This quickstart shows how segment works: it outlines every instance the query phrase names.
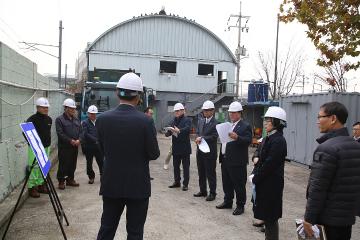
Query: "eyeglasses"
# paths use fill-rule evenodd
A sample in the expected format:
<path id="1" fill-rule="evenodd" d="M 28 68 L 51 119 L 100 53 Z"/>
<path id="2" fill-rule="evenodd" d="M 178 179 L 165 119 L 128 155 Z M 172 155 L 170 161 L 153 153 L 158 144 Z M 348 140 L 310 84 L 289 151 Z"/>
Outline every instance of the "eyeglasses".
<path id="1" fill-rule="evenodd" d="M 317 118 L 318 119 L 324 118 L 332 116 L 333 115 L 318 115 Z"/>
<path id="2" fill-rule="evenodd" d="M 360 130 L 360 128 L 354 128 L 351 130 L 355 131 Z"/>

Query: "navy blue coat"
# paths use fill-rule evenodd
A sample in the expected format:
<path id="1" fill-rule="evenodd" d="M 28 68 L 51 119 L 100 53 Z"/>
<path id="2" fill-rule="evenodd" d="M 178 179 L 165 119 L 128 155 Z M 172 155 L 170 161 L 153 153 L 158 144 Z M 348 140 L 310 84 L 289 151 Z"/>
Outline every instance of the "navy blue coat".
<path id="1" fill-rule="evenodd" d="M 159 148 L 154 129 L 153 122 L 143 113 L 136 110 L 132 105 L 120 104 L 116 109 L 105 112 L 99 116 L 96 123 L 100 146 L 104 155 L 103 173 L 101 179 L 100 194 L 106 197 L 113 198 L 119 198 L 142 199 L 150 197 L 151 193 L 151 189 L 149 167 L 149 160 L 154 160 L 158 158 L 160 154 Z"/>
<path id="2" fill-rule="evenodd" d="M 255 166 L 253 172 L 254 176 L 253 181 L 256 187 L 256 197 L 253 209 L 255 218 L 267 221 L 274 221 L 282 217 L 282 205 L 284 182 L 284 171 L 285 159 L 287 155 L 287 146 L 286 141 L 281 131 L 278 131 L 273 134 L 265 138 L 255 153 L 253 157 L 259 157 L 259 160 Z"/>
<path id="3" fill-rule="evenodd" d="M 223 155 L 220 150 L 219 162 L 228 166 L 243 166 L 248 164 L 248 148 L 251 143 L 252 139 L 252 133 L 251 126 L 246 122 L 242 120 L 240 120 L 233 130 L 238 136 L 237 140 L 233 141 L 227 143 L 226 148 L 225 155 L 225 159 Z"/>
<path id="4" fill-rule="evenodd" d="M 180 132 L 177 137 L 173 136 L 172 137 L 172 154 L 175 155 L 189 155 L 191 154 L 190 133 L 191 126 L 191 122 L 190 118 L 186 117 L 183 115 L 178 118 L 174 118 L 172 122 L 168 125 L 170 126 L 179 128 Z M 168 131 L 165 135 L 170 137 L 171 133 L 172 132 Z"/>
<path id="5" fill-rule="evenodd" d="M 86 120 L 82 122 L 82 147 L 85 148 L 91 149 L 96 148 L 94 149 L 98 148 L 98 136 L 97 131 L 95 126 L 91 121 L 90 119 L 86 119 Z"/>

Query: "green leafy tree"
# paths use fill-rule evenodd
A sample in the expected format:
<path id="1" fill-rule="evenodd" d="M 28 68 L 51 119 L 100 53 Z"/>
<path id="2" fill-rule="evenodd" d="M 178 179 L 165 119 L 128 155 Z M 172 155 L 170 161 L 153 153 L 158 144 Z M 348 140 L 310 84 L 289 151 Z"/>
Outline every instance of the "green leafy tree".
<path id="1" fill-rule="evenodd" d="M 326 67 L 332 66 L 342 60 L 346 60 L 347 64 L 341 67 L 346 71 L 353 69 L 357 69 L 360 65 L 359 57 L 360 53 L 360 17 L 359 12 L 360 4 L 360 0 L 284 0 L 280 7 L 280 20 L 286 23 L 296 20 L 303 24 L 307 25 L 308 29 L 306 32 L 308 37 L 312 40 L 316 48 L 320 51 L 322 56 L 317 61 L 319 66 Z"/>

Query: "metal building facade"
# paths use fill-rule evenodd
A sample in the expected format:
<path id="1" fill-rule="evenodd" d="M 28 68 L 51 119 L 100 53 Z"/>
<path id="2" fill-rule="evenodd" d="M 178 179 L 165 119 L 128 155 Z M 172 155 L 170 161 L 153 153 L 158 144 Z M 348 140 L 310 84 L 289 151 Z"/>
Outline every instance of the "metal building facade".
<path id="1" fill-rule="evenodd" d="M 346 125 L 350 134 L 352 131 L 352 126 L 356 121 L 360 121 L 360 93 L 316 93 L 318 94 L 294 95 L 281 98 L 280 102 L 280 106 L 284 108 L 287 113 L 288 126 L 285 128 L 284 133 L 287 143 L 288 151 L 288 159 L 307 165 L 311 165 L 313 152 L 318 145 L 315 139 L 321 136 L 317 124 L 317 118 L 320 106 L 327 102 L 337 101 L 345 105 L 349 113 L 348 119 Z"/>
<path id="2" fill-rule="evenodd" d="M 145 85 L 158 91 L 201 93 L 207 92 L 212 88 L 214 93 L 218 84 L 218 71 L 227 72 L 227 83 L 234 83 L 234 78 L 236 63 L 235 57 L 221 39 L 204 27 L 191 20 L 175 16 L 154 14 L 146 16 L 136 17 L 115 26 L 104 33 L 88 47 L 88 70 L 92 72 L 94 68 L 107 69 L 134 69 L 141 75 Z M 172 61 L 177 63 L 176 73 L 162 73 L 159 71 L 160 61 Z M 214 66 L 213 72 L 213 76 L 208 76 L 198 75 L 198 64 L 209 64 Z"/>

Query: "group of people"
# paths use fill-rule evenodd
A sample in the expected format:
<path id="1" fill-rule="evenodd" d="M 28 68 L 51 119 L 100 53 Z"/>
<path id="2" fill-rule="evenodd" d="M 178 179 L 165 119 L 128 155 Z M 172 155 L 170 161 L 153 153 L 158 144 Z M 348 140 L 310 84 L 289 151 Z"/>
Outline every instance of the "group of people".
<path id="1" fill-rule="evenodd" d="M 59 167 L 57 175 L 60 190 L 67 186 L 79 186 L 74 177 L 78 148 L 81 144 L 87 160 L 87 172 L 90 185 L 94 182 L 95 174 L 92 168 L 92 160 L 94 155 L 99 166 L 101 177 L 100 194 L 103 200 L 103 211 L 97 239 L 114 239 L 121 215 L 126 206 L 126 219 L 127 239 L 143 239 L 144 225 L 146 220 L 151 190 L 149 162 L 158 158 L 160 154 L 151 108 L 146 109 L 146 115 L 135 108 L 141 100 L 143 89 L 141 77 L 133 73 L 127 73 L 120 78 L 116 88 L 116 94 L 119 99 L 119 106 L 96 117 L 96 106 L 90 106 L 88 110 L 88 119 L 82 123 L 75 116 L 75 102 L 71 99 L 64 100 L 64 113 L 55 120 L 58 137 L 58 145 Z M 258 220 L 257 225 L 265 225 L 265 240 L 279 240 L 279 227 L 278 220 L 282 217 L 285 159 L 287 155 L 287 146 L 283 131 L 287 124 L 286 113 L 281 107 L 270 107 L 265 114 L 263 121 L 265 132 L 264 136 L 252 159 L 254 167 L 249 177 L 247 177 L 248 149 L 252 141 L 252 130 L 250 125 L 242 119 L 243 108 L 240 102 L 235 101 L 231 103 L 228 110 L 231 128 L 228 134 L 229 140 L 218 148 L 218 123 L 214 117 L 215 107 L 211 101 L 204 101 L 202 108 L 202 113 L 196 128 L 196 158 L 199 180 L 199 191 L 193 195 L 199 198 L 203 197 L 208 201 L 215 201 L 217 193 L 216 168 L 218 158 L 221 165 L 221 171 L 224 199 L 216 208 L 221 209 L 231 209 L 236 196 L 236 206 L 232 215 L 243 215 L 246 201 L 246 181 L 251 182 L 254 218 Z M 318 139 L 319 145 L 315 151 L 306 195 L 307 201 L 303 224 L 307 236 L 313 236 L 313 225 L 318 224 L 324 225 L 328 240 L 346 240 L 351 238 L 351 227 L 360 211 L 360 123 L 353 124 L 353 139 L 344 126 L 348 116 L 345 106 L 337 102 L 330 102 L 321 106 L 318 116 L 318 125 L 322 136 Z M 172 149 L 174 176 L 174 181 L 168 188 L 181 188 L 186 192 L 189 186 L 191 145 L 190 136 L 192 125 L 190 118 L 185 116 L 185 108 L 180 102 L 174 105 L 174 118 L 167 128 L 165 136 L 172 136 Z M 36 100 L 37 112 L 27 120 L 33 122 L 47 151 L 51 142 L 50 132 L 52 121 L 48 114 L 49 103 L 44 97 Z M 46 191 L 42 181 L 29 181 L 30 195 L 35 187 L 38 192 Z M 210 150 L 205 151 L 199 146 L 205 143 Z M 183 169 L 183 179 L 181 183 L 180 164 Z M 34 161 L 34 156 L 29 154 L 29 160 Z M 34 170 L 32 174 L 37 178 Z"/>
<path id="2" fill-rule="evenodd" d="M 75 181 L 74 176 L 77 164 L 78 151 L 80 144 L 86 158 L 87 166 L 87 173 L 89 180 L 88 184 L 94 184 L 95 174 L 93 167 L 93 158 L 95 158 L 99 168 L 100 175 L 102 174 L 103 158 L 103 154 L 99 147 L 97 132 L 95 127 L 96 119 L 96 115 L 98 111 L 97 107 L 93 105 L 88 108 L 88 118 L 81 123 L 77 117 L 76 106 L 75 101 L 69 98 L 63 102 L 64 111 L 63 114 L 56 118 L 55 122 L 58 139 L 58 154 L 59 164 L 57 174 L 58 188 L 63 191 L 67 186 L 78 187 L 79 183 Z M 28 118 L 25 122 L 32 122 L 44 146 L 46 153 L 50 155 L 51 137 L 51 132 L 52 120 L 48 113 L 50 105 L 48 99 L 41 97 L 35 101 L 36 109 L 36 113 Z M 36 198 L 40 197 L 40 193 L 48 193 L 47 187 L 42 176 L 38 165 L 35 163 L 33 169 L 30 173 L 28 184 L 29 192 L 30 197 Z M 28 151 L 28 165 L 32 166 L 35 160 L 35 156 L 29 146 Z"/>
<path id="3" fill-rule="evenodd" d="M 243 215 L 246 202 L 246 191 L 248 156 L 248 148 L 252 141 L 252 130 L 250 125 L 242 119 L 242 106 L 240 102 L 235 101 L 230 104 L 228 112 L 231 123 L 231 130 L 228 134 L 230 139 L 227 143 L 221 144 L 218 156 L 218 132 L 216 128 L 218 123 L 214 117 L 215 109 L 214 103 L 208 100 L 203 103 L 202 112 L 198 121 L 195 140 L 197 145 L 196 158 L 199 180 L 199 192 L 194 194 L 194 197 L 205 197 L 208 202 L 216 199 L 216 172 L 217 158 L 221 164 L 221 172 L 224 196 L 223 202 L 215 207 L 219 209 L 229 209 L 233 208 L 234 192 L 236 197 L 236 206 L 232 215 Z M 255 218 L 262 220 L 265 225 L 266 239 L 278 239 L 278 225 L 277 220 L 282 216 L 282 194 L 284 186 L 284 164 L 287 153 L 286 146 L 286 141 L 283 135 L 283 129 L 286 125 L 286 113 L 281 107 L 270 107 L 264 117 L 264 126 L 267 134 L 262 143 L 253 156 L 254 168 L 250 178 L 255 187 L 252 199 Z M 185 108 L 180 102 L 174 105 L 174 118 L 164 136 L 172 136 L 172 147 L 174 174 L 174 181 L 170 188 L 181 187 L 180 165 L 182 161 L 184 180 L 182 190 L 188 190 L 190 157 L 191 152 L 190 137 L 191 120 L 185 116 Z M 198 146 L 205 141 L 211 151 L 203 152 Z M 209 186 L 209 192 L 207 188 L 207 181 Z"/>

